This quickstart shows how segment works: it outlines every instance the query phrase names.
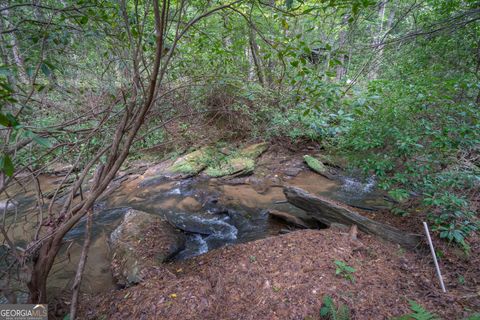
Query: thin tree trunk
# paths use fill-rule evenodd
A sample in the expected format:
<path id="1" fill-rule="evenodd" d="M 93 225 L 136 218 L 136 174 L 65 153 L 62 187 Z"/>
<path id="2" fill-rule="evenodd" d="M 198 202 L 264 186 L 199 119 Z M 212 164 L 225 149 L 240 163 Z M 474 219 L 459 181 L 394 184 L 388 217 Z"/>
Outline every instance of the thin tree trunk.
<path id="1" fill-rule="evenodd" d="M 339 34 L 338 45 L 338 49 L 336 50 L 343 50 L 344 45 L 345 45 L 347 33 L 346 26 L 348 24 L 349 14 L 345 14 L 342 20 L 342 24 L 340 33 Z M 338 60 L 339 60 L 341 64 L 337 66 L 336 73 L 336 81 L 339 82 L 343 77 L 346 73 L 345 60 L 345 54 L 342 53 L 338 55 Z"/>
<path id="2" fill-rule="evenodd" d="M 477 80 L 480 80 L 480 40 L 478 40 L 477 45 L 477 58 L 476 69 L 475 73 Z M 479 88 L 476 99 L 476 103 L 479 107 L 480 105 L 480 88 Z"/>
<path id="3" fill-rule="evenodd" d="M 249 34 L 249 41 L 252 58 L 255 68 L 259 82 L 262 86 L 265 86 L 265 82 L 264 78 L 263 71 L 258 51 L 259 51 L 258 45 L 255 38 L 255 31 L 251 28 L 250 27 Z"/>
<path id="4" fill-rule="evenodd" d="M 393 2 L 389 17 L 386 25 L 384 29 L 384 22 L 386 7 L 386 1 L 382 1 L 379 6 L 379 10 L 378 14 L 381 21 L 379 30 L 374 40 L 373 44 L 374 50 L 377 50 L 376 59 L 376 63 L 373 64 L 372 70 L 370 74 L 370 79 L 376 79 L 380 70 L 380 66 L 383 56 L 384 50 L 384 46 L 382 43 L 384 40 L 386 33 L 388 33 L 393 24 L 394 16 L 395 18 L 395 13 L 396 1 Z"/>
<path id="5" fill-rule="evenodd" d="M 268 84 L 269 88 L 273 86 L 274 78 L 274 72 L 276 65 L 276 60 L 271 57 L 269 57 L 267 63 L 267 67 L 265 71 L 266 76 L 266 80 Z M 270 0 L 269 3 L 270 6 L 273 7 L 275 6 L 275 0 Z"/>
<path id="6" fill-rule="evenodd" d="M 17 67 L 20 81 L 26 83 L 28 78 L 25 67 L 24 60 L 21 54 L 20 46 L 17 38 L 14 31 L 9 34 L 10 40 L 10 44 L 12 51 L 13 60 Z M 10 10 L 6 9 L 1 12 L 2 17 L 1 15 L 0 19 L 2 20 L 0 28 L 7 29 L 11 27 L 9 21 L 9 11 Z"/>
<path id="7" fill-rule="evenodd" d="M 87 219 L 85 235 L 85 239 L 80 258 L 72 290 L 73 291 L 72 296 L 70 311 L 70 320 L 75 320 L 77 311 L 78 302 L 78 298 L 85 266 L 88 256 L 88 251 L 90 246 L 91 238 L 91 231 L 92 227 L 93 213 L 91 209 L 87 215 Z"/>
<path id="8" fill-rule="evenodd" d="M 3 15 L 0 15 L 0 53 L 3 64 L 7 66 L 10 64 L 9 57 L 7 53 L 7 48 L 3 47 L 7 42 L 6 37 L 7 36 L 2 33 L 1 32 L 5 30 L 5 28 L 3 20 Z M 10 72 L 7 76 L 8 81 L 11 85 L 15 85 L 15 79 L 11 73 Z"/>

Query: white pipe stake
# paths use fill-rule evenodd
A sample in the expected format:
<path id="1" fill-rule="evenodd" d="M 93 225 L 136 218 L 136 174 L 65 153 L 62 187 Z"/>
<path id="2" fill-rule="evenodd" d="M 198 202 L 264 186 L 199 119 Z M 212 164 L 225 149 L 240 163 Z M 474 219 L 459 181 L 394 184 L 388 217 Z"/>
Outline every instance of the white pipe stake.
<path id="1" fill-rule="evenodd" d="M 443 279 L 440 269 L 437 259 L 433 244 L 431 238 L 429 231 L 428 226 L 426 222 L 423 222 L 424 227 L 425 231 L 431 251 L 433 258 L 437 274 L 438 277 L 441 285 L 442 290 L 445 294 L 446 290 Z"/>

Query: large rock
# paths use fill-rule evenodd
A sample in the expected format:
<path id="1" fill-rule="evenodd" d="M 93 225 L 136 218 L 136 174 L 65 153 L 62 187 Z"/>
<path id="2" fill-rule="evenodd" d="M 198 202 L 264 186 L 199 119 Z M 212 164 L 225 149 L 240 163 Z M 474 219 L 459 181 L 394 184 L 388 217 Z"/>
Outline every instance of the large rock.
<path id="1" fill-rule="evenodd" d="M 129 286 L 143 281 L 145 271 L 149 268 L 161 264 L 178 252 L 183 249 L 185 242 L 185 235 L 166 221 L 157 216 L 131 209 L 125 215 L 123 221 L 120 225 L 111 235 L 110 240 L 112 252 L 113 253 L 111 266 L 114 277 L 121 286 Z"/>
<path id="2" fill-rule="evenodd" d="M 304 158 L 304 159 L 307 164 L 309 168 L 316 172 L 320 174 L 324 174 L 328 170 L 326 166 L 319 160 L 309 155 L 305 155 Z"/>
<path id="3" fill-rule="evenodd" d="M 243 148 L 239 152 L 241 156 L 248 158 L 256 159 L 257 158 L 265 152 L 268 148 L 268 144 L 265 142 L 263 143 L 259 143 L 248 146 Z"/>
<path id="4" fill-rule="evenodd" d="M 267 150 L 269 144 L 265 143 L 258 143 L 243 148 L 232 154 L 216 165 L 210 166 L 206 169 L 205 173 L 211 177 L 234 176 L 240 176 L 249 174 L 253 172 L 255 167 L 255 159 L 259 157 L 263 153 Z"/>
<path id="5" fill-rule="evenodd" d="M 205 169 L 215 150 L 209 147 L 204 147 L 179 158 L 173 163 L 169 169 L 171 172 L 188 176 L 192 176 L 197 174 L 204 169 Z"/>
<path id="6" fill-rule="evenodd" d="M 334 178 L 334 174 L 330 171 L 328 167 L 324 165 L 321 161 L 316 158 L 309 155 L 306 155 L 303 157 L 305 161 L 309 168 L 321 175 L 324 176 L 329 179 L 333 179 Z"/>
<path id="7" fill-rule="evenodd" d="M 328 166 L 337 168 L 341 169 L 345 169 L 348 165 L 347 161 L 346 159 L 334 154 L 321 154 L 317 155 L 317 157 L 322 163 Z"/>
<path id="8" fill-rule="evenodd" d="M 204 172 L 208 175 L 212 177 L 220 177 L 230 175 L 235 175 L 239 176 L 248 174 L 253 172 L 255 165 L 255 163 L 253 159 L 242 157 L 235 158 L 229 159 L 217 166 L 210 167 Z"/>

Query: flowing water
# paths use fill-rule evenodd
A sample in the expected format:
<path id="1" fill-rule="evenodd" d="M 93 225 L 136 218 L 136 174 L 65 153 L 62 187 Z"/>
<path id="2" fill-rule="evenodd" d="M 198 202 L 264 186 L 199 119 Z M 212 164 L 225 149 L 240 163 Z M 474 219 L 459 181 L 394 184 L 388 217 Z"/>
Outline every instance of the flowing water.
<path id="1" fill-rule="evenodd" d="M 82 285 L 85 292 L 94 293 L 110 289 L 115 286 L 110 271 L 109 236 L 120 223 L 126 211 L 132 208 L 164 217 L 187 232 L 187 246 L 172 259 L 186 259 L 226 245 L 255 240 L 278 234 L 288 226 L 277 220 L 269 218 L 266 209 L 273 209 L 293 213 L 302 211 L 287 203 L 281 185 L 259 188 L 249 184 L 226 185 L 219 180 L 199 177 L 175 181 L 161 176 L 145 178 L 141 176 L 125 182 L 107 199 L 95 205 L 95 215 L 92 242 Z M 375 183 L 373 177 L 365 182 L 348 177 L 334 182 L 309 171 L 305 171 L 285 183 L 302 188 L 309 192 L 329 197 L 361 208 L 372 208 L 385 206 L 384 198 L 373 192 Z M 50 292 L 58 292 L 71 286 L 80 254 L 85 230 L 85 221 L 81 220 L 65 237 L 65 244 L 49 278 Z M 16 202 L 8 210 L 8 219 L 17 221 L 9 231 L 20 246 L 34 234 L 36 221 L 29 221 L 29 213 L 36 207 L 37 203 L 34 189 L 17 187 L 12 193 Z M 41 177 L 41 184 L 44 190 L 53 189 L 62 178 L 56 177 Z"/>

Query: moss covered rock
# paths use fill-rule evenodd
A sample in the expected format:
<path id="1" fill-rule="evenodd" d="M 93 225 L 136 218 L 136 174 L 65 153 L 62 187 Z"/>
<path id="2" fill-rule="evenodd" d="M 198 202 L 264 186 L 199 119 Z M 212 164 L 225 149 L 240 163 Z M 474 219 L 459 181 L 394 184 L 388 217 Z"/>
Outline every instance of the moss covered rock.
<path id="1" fill-rule="evenodd" d="M 328 166 L 343 169 L 347 167 L 347 163 L 346 159 L 342 158 L 341 156 L 330 154 L 322 154 L 317 156 L 320 161 L 324 164 Z"/>
<path id="2" fill-rule="evenodd" d="M 237 175 L 237 176 L 249 174 L 253 172 L 255 167 L 255 159 L 259 157 L 262 153 L 266 151 L 268 147 L 268 143 L 258 143 L 243 148 L 231 154 L 227 157 L 215 165 L 209 166 L 205 171 L 206 174 L 212 177 L 217 177 Z"/>
<path id="3" fill-rule="evenodd" d="M 267 150 L 268 146 L 269 145 L 266 142 L 260 143 L 255 144 L 245 147 L 239 151 L 240 156 L 247 158 L 255 159 L 257 158 Z"/>
<path id="4" fill-rule="evenodd" d="M 208 167 L 205 172 L 208 175 L 212 177 L 220 177 L 230 175 L 242 175 L 247 174 L 253 172 L 255 166 L 255 162 L 253 159 L 244 157 L 238 157 L 229 159 L 216 166 Z"/>
<path id="5" fill-rule="evenodd" d="M 309 168 L 316 172 L 320 174 L 324 174 L 328 172 L 328 170 L 326 166 L 319 160 L 309 155 L 306 155 L 303 157 Z"/>
<path id="6" fill-rule="evenodd" d="M 179 158 L 173 163 L 169 169 L 171 172 L 188 176 L 196 175 L 201 171 L 207 167 L 207 165 L 215 151 L 209 147 L 204 147 L 198 150 L 197 150 Z"/>

